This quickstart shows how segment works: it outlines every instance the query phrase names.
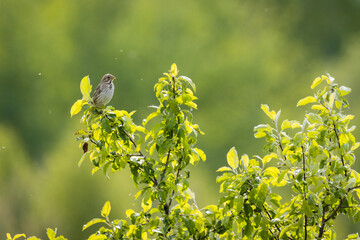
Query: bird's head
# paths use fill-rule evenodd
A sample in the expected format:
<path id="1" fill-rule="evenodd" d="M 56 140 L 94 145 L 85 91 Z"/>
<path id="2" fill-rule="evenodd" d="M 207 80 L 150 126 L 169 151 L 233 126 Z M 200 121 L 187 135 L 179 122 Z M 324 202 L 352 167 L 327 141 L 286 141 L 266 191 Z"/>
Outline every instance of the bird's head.
<path id="1" fill-rule="evenodd" d="M 115 79 L 117 78 L 115 77 L 111 74 L 107 73 L 109 74 L 105 74 L 102 79 L 101 81 L 104 82 L 110 82 L 114 80 Z"/>

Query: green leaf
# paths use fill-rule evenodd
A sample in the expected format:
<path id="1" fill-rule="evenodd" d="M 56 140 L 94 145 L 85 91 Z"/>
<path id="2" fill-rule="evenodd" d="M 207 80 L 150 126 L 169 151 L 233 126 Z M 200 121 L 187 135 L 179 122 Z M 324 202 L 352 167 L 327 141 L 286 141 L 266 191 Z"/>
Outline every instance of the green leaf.
<path id="1" fill-rule="evenodd" d="M 53 229 L 49 228 L 47 228 L 47 235 L 49 239 L 50 240 L 55 240 L 56 232 L 56 228 L 55 231 Z"/>
<path id="2" fill-rule="evenodd" d="M 106 221 L 105 219 L 95 218 L 89 221 L 89 222 L 84 225 L 83 226 L 82 231 L 83 231 L 89 227 L 95 224 L 100 223 L 105 223 Z"/>
<path id="3" fill-rule="evenodd" d="M 161 115 L 160 112 L 156 111 L 157 112 L 154 112 L 148 115 L 146 119 L 144 120 L 143 121 L 143 125 L 145 125 L 153 118 L 157 116 Z"/>
<path id="4" fill-rule="evenodd" d="M 314 215 L 312 211 L 310 206 L 309 205 L 307 200 L 303 200 L 303 210 L 307 217 L 312 217 Z"/>
<path id="5" fill-rule="evenodd" d="M 81 81 L 80 85 L 80 89 L 83 96 L 83 99 L 87 101 L 90 101 L 91 99 L 90 94 L 92 87 L 90 83 L 90 81 L 89 76 L 85 76 Z"/>
<path id="6" fill-rule="evenodd" d="M 275 111 L 271 111 L 269 110 L 269 106 L 265 104 L 261 104 L 261 108 L 270 119 L 274 121 L 276 117 L 276 115 Z"/>
<path id="7" fill-rule="evenodd" d="M 341 86 L 339 89 L 340 95 L 343 96 L 344 96 L 350 93 L 351 92 L 351 88 L 349 88 L 345 86 Z"/>
<path id="8" fill-rule="evenodd" d="M 85 153 L 84 153 L 78 163 L 78 167 L 80 167 L 86 156 L 87 156 L 92 152 L 89 151 Z"/>
<path id="9" fill-rule="evenodd" d="M 339 141 L 341 146 L 342 146 L 350 141 L 349 140 L 348 134 L 344 133 L 341 133 L 339 136 Z"/>
<path id="10" fill-rule="evenodd" d="M 196 148 L 193 149 L 197 152 L 197 153 L 201 159 L 202 161 L 206 161 L 206 156 L 203 150 Z"/>
<path id="11" fill-rule="evenodd" d="M 241 157 L 241 161 L 242 165 L 245 169 L 246 170 L 249 164 L 249 160 L 250 162 L 248 155 L 247 154 L 243 154 Z"/>
<path id="12" fill-rule="evenodd" d="M 238 167 L 239 161 L 238 155 L 236 150 L 235 147 L 232 147 L 227 154 L 227 160 L 228 164 L 232 169 L 236 169 Z"/>
<path id="13" fill-rule="evenodd" d="M 302 106 L 310 103 L 317 102 L 317 99 L 315 97 L 309 96 L 307 97 L 306 97 L 302 99 L 299 100 L 297 104 L 297 106 Z"/>
<path id="14" fill-rule="evenodd" d="M 219 172 L 228 171 L 232 171 L 232 169 L 228 167 L 223 166 L 225 167 L 221 167 L 216 171 Z"/>
<path id="15" fill-rule="evenodd" d="M 333 107 L 333 106 L 336 94 L 334 93 L 336 92 L 334 92 L 330 94 L 329 105 L 331 110 Z"/>
<path id="16" fill-rule="evenodd" d="M 80 99 L 81 100 L 77 100 L 72 106 L 70 111 L 71 117 L 75 115 L 80 112 L 82 108 L 87 102 L 87 101 Z"/>
<path id="17" fill-rule="evenodd" d="M 264 165 L 270 161 L 271 159 L 276 158 L 277 158 L 277 154 L 273 153 L 272 153 L 268 155 L 266 155 L 266 156 L 262 158 L 262 161 L 263 165 Z"/>
<path id="18" fill-rule="evenodd" d="M 15 240 L 21 237 L 27 238 L 26 237 L 26 235 L 24 234 L 16 234 L 12 240 Z"/>
<path id="19" fill-rule="evenodd" d="M 180 76 L 179 79 L 186 81 L 192 88 L 194 91 L 195 93 L 196 91 L 196 87 L 192 80 L 189 78 L 185 76 Z"/>
<path id="20" fill-rule="evenodd" d="M 360 142 L 356 142 L 354 145 L 353 147 L 352 145 L 351 151 L 353 151 L 357 149 L 360 145 Z"/>
<path id="21" fill-rule="evenodd" d="M 350 120 L 354 119 L 355 116 L 353 115 L 346 115 L 345 117 L 341 119 L 341 122 L 344 122 L 348 120 L 350 121 Z"/>
<path id="22" fill-rule="evenodd" d="M 130 218 L 131 218 L 131 217 L 135 212 L 135 211 L 131 209 L 127 209 L 126 212 L 125 211 L 127 217 Z"/>
<path id="23" fill-rule="evenodd" d="M 323 79 L 319 77 L 315 78 L 311 86 L 311 89 L 313 89 L 321 83 Z"/>
<path id="24" fill-rule="evenodd" d="M 325 106 L 324 108 L 324 106 L 319 104 L 320 105 L 312 105 L 311 109 L 316 110 L 324 111 L 327 110 Z"/>
<path id="25" fill-rule="evenodd" d="M 354 233 L 356 234 L 352 234 L 348 235 L 347 239 L 345 240 L 352 240 L 353 239 L 358 240 L 360 238 L 358 234 L 359 233 Z"/>
<path id="26" fill-rule="evenodd" d="M 96 235 L 98 234 L 93 234 L 87 239 L 90 240 L 105 240 L 109 238 L 105 235 L 103 234 Z"/>
<path id="27" fill-rule="evenodd" d="M 111 210 L 111 206 L 109 201 L 107 201 L 104 205 L 102 211 L 101 210 L 101 215 L 104 217 L 108 217 Z"/>
<path id="28" fill-rule="evenodd" d="M 175 77 L 178 75 L 179 71 L 177 68 L 177 66 L 174 62 L 171 67 L 170 73 Z"/>
<path id="29" fill-rule="evenodd" d="M 291 124 L 289 120 L 287 119 L 286 119 L 282 122 L 281 127 L 282 130 L 286 129 L 291 128 Z"/>

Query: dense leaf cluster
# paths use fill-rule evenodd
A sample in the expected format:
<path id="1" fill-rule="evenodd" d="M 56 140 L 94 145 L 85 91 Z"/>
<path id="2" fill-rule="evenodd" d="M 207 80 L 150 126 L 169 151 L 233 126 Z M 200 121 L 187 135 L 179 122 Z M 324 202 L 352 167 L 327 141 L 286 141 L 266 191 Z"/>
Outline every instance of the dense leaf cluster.
<path id="1" fill-rule="evenodd" d="M 298 102 L 298 106 L 313 104 L 302 122 L 287 119 L 280 121 L 281 111 L 274 112 L 266 104 L 260 107 L 271 120 L 271 124 L 261 124 L 254 128 L 255 138 L 264 138 L 267 155 L 250 157 L 245 154 L 239 156 L 235 148 L 231 148 L 227 155 L 227 165 L 217 170 L 222 174 L 217 179 L 222 195 L 218 203 L 200 209 L 196 203 L 194 193 L 190 190 L 188 165 L 195 165 L 201 160 L 206 161 L 205 153 L 196 147 L 197 138 L 202 132 L 197 124 L 193 123 L 192 110 L 197 108 L 194 94 L 196 87 L 189 77 L 179 76 L 177 66 L 173 64 L 169 72 L 159 79 L 154 88 L 159 105 L 153 107 L 154 111 L 138 126 L 132 120 L 133 112 L 119 111 L 110 106 L 103 109 L 97 109 L 92 105 L 90 96 L 91 88 L 89 77 L 84 77 L 80 86 L 83 98 L 75 103 L 71 110 L 71 116 L 83 111 L 81 122 L 87 127 L 76 132 L 84 153 L 78 164 L 88 157 L 93 165 L 93 173 L 100 170 L 108 177 L 108 171 L 116 172 L 128 166 L 134 183 L 140 190 L 135 196 L 141 203 L 141 211 L 127 209 L 126 214 L 127 218 L 111 220 L 109 216 L 111 208 L 110 203 L 106 202 L 101 212 L 102 218 L 95 218 L 84 225 L 83 230 L 97 223 L 105 224 L 88 239 L 232 239 L 335 239 L 336 235 L 333 226 L 334 219 L 341 214 L 349 216 L 356 222 L 360 220 L 360 174 L 352 168 L 355 158 L 354 150 L 360 146 L 352 133 L 356 127 L 349 125 L 354 116 L 345 112 L 349 105 L 344 96 L 351 92 L 349 88 L 337 85 L 331 76 L 322 76 L 313 80 L 312 89 L 325 82 L 324 88 Z M 286 197 L 279 195 L 279 187 L 291 193 Z M 358 234 L 351 234 L 347 239 L 358 239 Z M 25 235 L 18 235 L 13 238 L 8 234 L 8 239 L 15 239 Z M 55 239 L 55 232 L 51 230 L 51 239 Z"/>

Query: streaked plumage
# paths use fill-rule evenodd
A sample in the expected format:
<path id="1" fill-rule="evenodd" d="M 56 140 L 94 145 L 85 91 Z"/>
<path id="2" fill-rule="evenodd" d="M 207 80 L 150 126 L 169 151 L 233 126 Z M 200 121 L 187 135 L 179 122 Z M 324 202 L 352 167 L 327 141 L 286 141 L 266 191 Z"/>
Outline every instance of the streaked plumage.
<path id="1" fill-rule="evenodd" d="M 92 99 L 95 106 L 95 107 L 99 108 L 109 103 L 111 100 L 113 96 L 115 87 L 113 81 L 116 78 L 111 74 L 105 74 L 101 80 L 101 81 L 95 90 Z"/>

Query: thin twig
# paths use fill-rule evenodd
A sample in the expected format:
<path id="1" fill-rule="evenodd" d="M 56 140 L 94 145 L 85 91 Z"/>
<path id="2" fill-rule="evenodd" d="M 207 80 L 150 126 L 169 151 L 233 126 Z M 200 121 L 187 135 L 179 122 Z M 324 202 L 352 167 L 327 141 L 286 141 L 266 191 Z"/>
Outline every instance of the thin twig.
<path id="1" fill-rule="evenodd" d="M 306 192 L 306 161 L 304 146 L 301 146 L 302 152 L 302 156 L 303 172 L 304 188 L 303 190 L 304 200 L 307 201 Z M 307 222 L 308 220 L 306 214 L 304 213 L 305 217 L 304 215 L 304 224 L 305 238 L 303 239 L 307 240 Z"/>
<path id="2" fill-rule="evenodd" d="M 270 214 L 267 210 L 264 204 L 263 207 L 265 211 L 265 212 L 270 220 L 271 221 L 273 219 Z M 280 233 L 281 231 L 281 230 L 278 224 L 275 224 L 275 226 Z M 290 240 L 292 240 L 294 239 L 288 236 L 287 235 L 287 233 L 285 233 L 286 235 Z M 279 238 L 274 236 L 275 239 L 279 239 Z M 270 228 L 269 231 L 273 234 Z"/>
<path id="3" fill-rule="evenodd" d="M 341 147 L 338 132 L 337 134 L 336 124 L 335 126 L 335 122 L 333 119 L 332 123 L 333 121 L 333 129 L 335 133 L 337 139 L 338 147 L 339 147 L 341 160 L 343 167 L 345 167 L 345 163 L 344 161 L 343 154 L 341 152 Z M 345 175 L 347 178 L 347 171 L 345 168 Z"/>

